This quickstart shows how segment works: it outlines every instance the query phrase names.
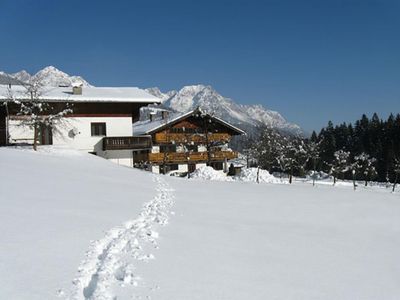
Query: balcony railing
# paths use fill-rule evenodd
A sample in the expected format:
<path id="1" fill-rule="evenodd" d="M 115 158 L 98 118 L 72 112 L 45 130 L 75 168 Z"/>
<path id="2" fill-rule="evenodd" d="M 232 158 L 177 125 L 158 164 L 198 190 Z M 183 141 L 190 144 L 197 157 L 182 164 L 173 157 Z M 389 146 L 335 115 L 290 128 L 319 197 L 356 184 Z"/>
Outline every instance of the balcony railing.
<path id="1" fill-rule="evenodd" d="M 164 163 L 162 162 L 171 163 L 178 163 L 201 162 L 208 162 L 208 153 L 206 152 L 179 153 L 176 152 L 171 152 L 167 153 L 148 153 L 148 161 L 152 163 Z M 210 152 L 210 161 L 221 161 L 233 159 L 238 157 L 238 153 L 233 151 L 219 151 L 215 152 Z"/>
<path id="2" fill-rule="evenodd" d="M 206 136 L 205 134 L 196 134 L 174 133 L 168 133 L 164 132 L 159 132 L 155 134 L 155 142 L 160 143 L 169 143 L 173 142 L 178 143 L 188 143 L 192 142 L 197 143 L 202 143 L 211 142 L 228 142 L 231 138 L 230 134 L 224 133 L 211 133 Z"/>
<path id="3" fill-rule="evenodd" d="M 152 145 L 151 136 L 133 136 L 129 137 L 104 137 L 103 140 L 103 151 L 110 150 L 122 150 L 145 149 L 151 149 Z"/>

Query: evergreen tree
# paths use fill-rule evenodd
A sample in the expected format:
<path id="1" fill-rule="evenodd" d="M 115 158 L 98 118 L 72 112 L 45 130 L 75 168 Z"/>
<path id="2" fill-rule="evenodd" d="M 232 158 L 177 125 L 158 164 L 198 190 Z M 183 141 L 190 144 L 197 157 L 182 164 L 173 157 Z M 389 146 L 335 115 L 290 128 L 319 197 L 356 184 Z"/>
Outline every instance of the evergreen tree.
<path id="1" fill-rule="evenodd" d="M 391 182 L 394 181 L 396 174 L 394 170 L 394 166 L 392 162 L 396 153 L 400 153 L 400 114 L 394 115 L 390 115 L 386 121 L 381 120 L 377 114 L 374 114 L 370 120 L 365 114 L 353 124 L 348 124 L 344 123 L 335 127 L 332 122 L 328 122 L 328 125 L 320 131 L 318 138 L 321 142 L 320 147 L 320 159 L 317 167 L 321 170 L 329 170 L 333 164 L 335 151 L 342 150 L 350 152 L 349 160 L 352 161 L 363 153 L 375 158 L 374 166 L 377 176 L 372 176 L 381 182 L 386 182 L 388 177 Z M 365 178 L 362 171 L 357 169 L 355 176 Z M 352 178 L 352 174 L 348 172 L 344 174 L 347 179 Z"/>

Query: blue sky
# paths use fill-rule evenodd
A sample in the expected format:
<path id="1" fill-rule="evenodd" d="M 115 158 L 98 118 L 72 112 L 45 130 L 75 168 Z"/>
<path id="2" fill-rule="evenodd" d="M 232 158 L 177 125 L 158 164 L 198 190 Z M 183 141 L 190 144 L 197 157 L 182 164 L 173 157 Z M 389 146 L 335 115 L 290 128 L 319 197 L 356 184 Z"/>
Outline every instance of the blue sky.
<path id="1" fill-rule="evenodd" d="M 318 130 L 330 120 L 336 122 L 353 121 L 364 113 L 371 114 L 375 111 L 384 118 L 391 112 L 400 113 L 400 1 L 392 0 L 370 1 L 366 0 L 354 1 L 306 1 L 226 1 L 154 0 L 108 1 L 0 0 L 0 71 L 13 72 L 23 69 L 33 73 L 48 65 L 53 65 L 67 73 L 81 75 L 94 85 L 119 86 L 159 87 L 163 90 L 177 89 L 185 85 L 201 83 L 211 85 L 223 95 L 242 103 L 259 103 L 282 114 L 290 121 L 297 123 L 307 130 Z"/>

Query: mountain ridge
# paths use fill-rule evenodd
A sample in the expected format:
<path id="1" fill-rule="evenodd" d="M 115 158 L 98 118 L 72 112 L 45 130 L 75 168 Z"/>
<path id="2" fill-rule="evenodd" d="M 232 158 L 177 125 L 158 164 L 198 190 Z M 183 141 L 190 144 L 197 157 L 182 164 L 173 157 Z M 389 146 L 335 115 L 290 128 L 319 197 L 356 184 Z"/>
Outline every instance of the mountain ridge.
<path id="1" fill-rule="evenodd" d="M 174 90 L 163 93 L 158 87 L 147 88 L 146 91 L 162 100 L 165 107 L 183 113 L 198 107 L 223 119 L 249 132 L 254 132 L 257 128 L 265 126 L 273 128 L 290 134 L 299 135 L 304 135 L 304 131 L 296 124 L 288 122 L 279 112 L 266 109 L 263 105 L 259 104 L 248 105 L 246 104 L 239 104 L 230 98 L 225 97 L 220 94 L 212 87 L 209 85 L 198 84 L 185 86 L 179 90 Z"/>
<path id="2" fill-rule="evenodd" d="M 145 88 L 146 91 L 162 100 L 163 106 L 174 111 L 183 113 L 198 107 L 239 127 L 249 133 L 254 133 L 264 126 L 270 127 L 286 133 L 297 135 L 304 135 L 304 131 L 296 124 L 289 122 L 278 112 L 269 110 L 260 104 L 254 104 L 250 105 L 237 103 L 233 99 L 225 97 L 220 94 L 210 85 L 197 84 L 195 85 L 187 85 L 178 90 L 174 90 L 163 92 L 157 87 Z M 33 75 L 25 70 L 10 74 L 0 72 L 2 74 L 23 82 L 28 82 L 32 80 L 39 80 L 42 84 L 50 86 L 71 86 L 77 84 L 81 84 L 88 87 L 93 86 L 80 76 L 72 76 L 60 70 L 53 66 L 47 66 Z"/>
<path id="3" fill-rule="evenodd" d="M 72 76 L 60 70 L 53 66 L 47 66 L 33 75 L 24 70 L 14 73 L 8 74 L 4 72 L 0 72 L 13 78 L 26 83 L 30 81 L 40 81 L 42 85 L 58 87 L 59 86 L 71 86 L 77 84 L 81 84 L 88 87 L 93 86 L 80 76 L 76 76 L 72 75 Z"/>

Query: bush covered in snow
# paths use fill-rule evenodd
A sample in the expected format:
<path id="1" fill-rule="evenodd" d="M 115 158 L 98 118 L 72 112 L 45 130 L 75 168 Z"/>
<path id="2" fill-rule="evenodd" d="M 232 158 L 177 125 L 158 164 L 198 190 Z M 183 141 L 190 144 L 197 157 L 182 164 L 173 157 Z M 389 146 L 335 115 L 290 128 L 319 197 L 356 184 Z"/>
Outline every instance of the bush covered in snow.
<path id="1" fill-rule="evenodd" d="M 205 166 L 197 169 L 190 175 L 190 178 L 197 179 L 209 180 L 220 181 L 234 181 L 257 182 L 257 176 L 258 168 L 243 168 L 240 174 L 234 177 L 227 176 L 223 171 L 218 171 L 209 166 Z M 260 169 L 259 172 L 259 183 L 282 183 L 282 181 L 272 175 L 266 170 Z"/>
<path id="2" fill-rule="evenodd" d="M 209 166 L 204 166 L 197 169 L 192 173 L 190 174 L 190 178 L 199 179 L 209 180 L 222 181 L 227 181 L 232 180 L 230 177 L 226 176 L 226 174 L 222 171 L 218 171 Z"/>
<path id="3" fill-rule="evenodd" d="M 258 169 L 256 168 L 245 168 L 241 170 L 241 173 L 235 178 L 238 180 L 249 182 L 256 182 L 257 180 L 257 175 Z M 259 172 L 259 182 L 262 183 L 281 183 L 281 180 L 277 178 L 272 175 L 266 170 L 260 169 Z"/>

